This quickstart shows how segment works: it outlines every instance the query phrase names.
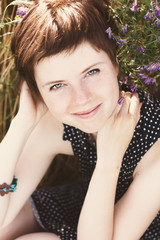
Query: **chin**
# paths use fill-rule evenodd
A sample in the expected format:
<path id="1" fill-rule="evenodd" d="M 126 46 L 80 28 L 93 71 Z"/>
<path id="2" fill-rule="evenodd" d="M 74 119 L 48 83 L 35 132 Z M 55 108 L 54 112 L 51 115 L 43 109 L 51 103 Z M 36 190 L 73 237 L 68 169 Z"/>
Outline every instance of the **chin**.
<path id="1" fill-rule="evenodd" d="M 93 134 L 99 131 L 99 130 L 105 125 L 101 123 L 102 124 L 95 125 L 83 126 L 75 127 L 80 129 L 80 130 L 89 134 Z"/>

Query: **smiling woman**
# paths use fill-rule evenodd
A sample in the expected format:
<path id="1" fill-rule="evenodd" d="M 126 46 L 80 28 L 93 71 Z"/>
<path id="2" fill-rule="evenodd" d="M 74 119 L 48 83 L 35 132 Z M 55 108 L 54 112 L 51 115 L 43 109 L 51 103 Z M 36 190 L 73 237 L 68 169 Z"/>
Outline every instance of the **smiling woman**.
<path id="1" fill-rule="evenodd" d="M 12 41 L 12 49 L 21 84 L 20 106 L 17 114 L 13 120 L 7 134 L 0 145 L 0 159 L 5 159 L 0 169 L 0 218 L 1 240 L 26 239 L 33 239 L 40 240 L 44 239 L 79 240 L 126 240 L 130 239 L 153 240 L 158 240 L 160 235 L 160 192 L 160 140 L 160 102 L 143 92 L 133 93 L 120 91 L 118 80 L 119 68 L 116 56 L 116 43 L 109 38 L 106 29 L 117 29 L 109 13 L 109 2 L 104 0 L 35 0 L 28 12 L 16 28 Z M 70 184 L 38 190 L 36 188 L 51 163 L 54 156 L 59 153 L 78 156 L 81 173 L 81 180 Z M 13 193 L 3 186 L 9 186 L 14 176 L 18 179 L 17 191 Z M 138 166 L 141 160 L 140 169 Z"/>
<path id="2" fill-rule="evenodd" d="M 65 51 L 54 56 L 48 57 L 39 61 L 39 63 L 35 65 L 35 79 L 40 93 L 51 114 L 58 120 L 66 124 L 77 127 L 82 130 L 89 133 L 97 132 L 104 124 L 106 117 L 110 117 L 117 104 L 119 96 L 119 88 L 117 79 L 118 71 L 118 67 L 115 68 L 107 53 L 102 50 L 96 50 L 87 42 L 83 42 L 73 51 L 69 53 Z M 111 97 L 113 101 L 110 101 Z"/>

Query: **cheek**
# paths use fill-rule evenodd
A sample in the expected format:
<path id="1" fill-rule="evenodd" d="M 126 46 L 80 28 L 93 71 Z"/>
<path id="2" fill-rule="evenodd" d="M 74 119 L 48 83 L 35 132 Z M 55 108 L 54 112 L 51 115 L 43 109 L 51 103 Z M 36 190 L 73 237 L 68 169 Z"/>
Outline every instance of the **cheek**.
<path id="1" fill-rule="evenodd" d="M 99 93 L 105 97 L 110 96 L 112 99 L 116 97 L 116 99 L 118 95 L 119 97 L 119 86 L 117 78 L 115 75 L 107 75 L 107 74 L 99 78 L 97 82 L 96 89 Z"/>
<path id="2" fill-rule="evenodd" d="M 48 109 L 54 117 L 59 118 L 59 116 L 61 116 L 67 111 L 68 107 L 68 105 L 69 105 L 67 100 L 66 97 L 62 96 L 64 97 L 57 95 L 56 97 L 54 94 L 50 93 L 48 94 L 42 94 L 43 99 L 45 103 L 48 108 Z"/>
<path id="3" fill-rule="evenodd" d="M 66 106 L 64 102 L 62 101 L 55 101 L 48 99 L 46 103 L 47 106 L 49 110 L 54 116 L 56 115 L 60 115 L 64 113 L 66 109 Z"/>

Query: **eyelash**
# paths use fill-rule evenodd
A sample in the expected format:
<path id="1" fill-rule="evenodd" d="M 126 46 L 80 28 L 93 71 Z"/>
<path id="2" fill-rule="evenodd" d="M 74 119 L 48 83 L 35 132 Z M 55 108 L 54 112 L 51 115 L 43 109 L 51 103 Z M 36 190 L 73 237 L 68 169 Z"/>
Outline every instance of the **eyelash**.
<path id="1" fill-rule="evenodd" d="M 101 71 L 98 69 L 93 69 L 91 70 L 87 73 L 87 76 L 91 76 Z"/>
<path id="2" fill-rule="evenodd" d="M 61 89 L 59 88 L 63 87 L 64 84 L 60 83 L 58 83 L 50 87 L 50 91 L 53 90 L 55 91 Z M 58 87 L 57 88 L 57 86 L 58 86 Z"/>
<path id="3" fill-rule="evenodd" d="M 58 83 L 50 87 L 50 92 L 52 90 L 56 91 L 62 88 L 64 85 L 63 83 Z M 88 76 L 92 76 L 101 71 L 98 69 L 93 69 L 89 71 L 86 75 L 88 78 Z"/>

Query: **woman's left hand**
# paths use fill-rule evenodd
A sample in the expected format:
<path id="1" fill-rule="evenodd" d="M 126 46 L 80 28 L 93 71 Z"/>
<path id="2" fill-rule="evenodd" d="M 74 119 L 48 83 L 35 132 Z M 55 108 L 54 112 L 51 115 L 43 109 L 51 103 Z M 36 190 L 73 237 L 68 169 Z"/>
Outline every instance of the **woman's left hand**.
<path id="1" fill-rule="evenodd" d="M 112 159 L 117 159 L 119 161 L 119 167 L 121 164 L 121 160 L 122 160 L 124 154 L 132 138 L 134 131 L 138 121 L 139 121 L 140 115 L 141 104 L 137 93 L 131 93 L 127 92 L 123 94 L 124 100 L 122 104 L 123 105 L 118 105 L 110 117 L 106 122 L 103 128 L 98 132 L 97 137 L 97 153 L 98 157 L 97 164 L 99 160 L 104 162 L 104 161 L 111 163 Z"/>

